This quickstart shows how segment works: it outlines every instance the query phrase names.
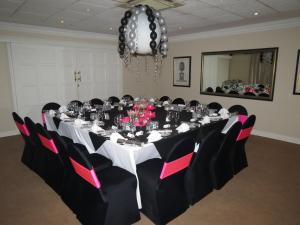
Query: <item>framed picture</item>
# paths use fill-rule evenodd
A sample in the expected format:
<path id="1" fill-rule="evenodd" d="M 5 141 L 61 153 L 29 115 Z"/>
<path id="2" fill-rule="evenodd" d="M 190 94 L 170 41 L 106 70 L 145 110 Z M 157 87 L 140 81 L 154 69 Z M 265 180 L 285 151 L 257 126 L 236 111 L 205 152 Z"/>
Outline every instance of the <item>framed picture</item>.
<path id="1" fill-rule="evenodd" d="M 184 56 L 182 57 L 174 57 L 173 60 L 173 86 L 190 87 L 191 79 L 191 56 Z"/>
<path id="2" fill-rule="evenodd" d="M 298 95 L 300 95 L 300 49 L 298 49 L 298 52 L 296 64 L 296 70 L 295 74 L 294 87 L 293 94 Z"/>

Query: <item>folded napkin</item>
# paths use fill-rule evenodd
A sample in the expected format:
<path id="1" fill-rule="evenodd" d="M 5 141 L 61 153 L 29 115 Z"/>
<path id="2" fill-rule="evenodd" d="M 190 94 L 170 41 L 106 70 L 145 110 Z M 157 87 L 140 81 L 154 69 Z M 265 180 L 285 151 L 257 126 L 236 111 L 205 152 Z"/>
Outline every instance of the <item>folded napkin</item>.
<path id="1" fill-rule="evenodd" d="M 168 105 L 169 105 L 169 102 L 168 101 L 164 101 L 162 104 L 163 106 Z"/>
<path id="2" fill-rule="evenodd" d="M 188 124 L 186 123 L 182 123 L 181 125 L 176 128 L 176 131 L 177 129 L 178 133 L 182 133 L 187 131 L 191 129 L 190 128 Z"/>
<path id="3" fill-rule="evenodd" d="M 154 98 L 150 98 L 149 101 L 149 102 L 153 102 L 151 103 L 155 102 L 155 99 Z"/>
<path id="4" fill-rule="evenodd" d="M 117 143 L 117 140 L 120 139 L 125 139 L 122 135 L 116 132 L 112 133 L 110 136 L 110 140 L 115 143 Z"/>
<path id="5" fill-rule="evenodd" d="M 151 131 L 149 136 L 147 137 L 148 141 L 148 143 L 151 143 L 159 140 L 163 138 L 162 137 L 161 134 L 157 131 L 153 130 L 154 131 Z"/>
<path id="6" fill-rule="evenodd" d="M 93 124 L 92 128 L 91 126 L 91 131 L 95 133 L 97 133 L 101 131 L 104 131 L 104 129 L 103 129 L 96 124 Z"/>
<path id="7" fill-rule="evenodd" d="M 50 111 L 49 109 L 49 115 L 52 117 L 54 117 L 56 113 L 55 111 L 51 109 Z"/>
<path id="8" fill-rule="evenodd" d="M 61 113 L 60 118 L 62 120 L 69 119 L 70 117 L 65 114 L 66 113 Z"/>
<path id="9" fill-rule="evenodd" d="M 178 104 L 179 107 L 185 107 L 187 105 L 183 104 Z"/>
<path id="10" fill-rule="evenodd" d="M 140 99 L 141 98 L 137 97 L 133 100 L 135 101 L 139 101 Z"/>
<path id="11" fill-rule="evenodd" d="M 210 118 L 208 116 L 204 116 L 202 120 L 200 122 L 202 125 L 210 123 Z"/>
<path id="12" fill-rule="evenodd" d="M 222 119 L 228 119 L 229 117 L 229 111 L 227 109 L 223 108 L 219 110 L 219 113 Z"/>
<path id="13" fill-rule="evenodd" d="M 68 111 L 67 107 L 65 106 L 61 106 L 59 109 L 60 114 L 61 113 L 64 113 Z"/>
<path id="14" fill-rule="evenodd" d="M 195 145 L 194 152 L 197 153 L 199 149 L 200 145 L 200 143 L 195 143 Z"/>

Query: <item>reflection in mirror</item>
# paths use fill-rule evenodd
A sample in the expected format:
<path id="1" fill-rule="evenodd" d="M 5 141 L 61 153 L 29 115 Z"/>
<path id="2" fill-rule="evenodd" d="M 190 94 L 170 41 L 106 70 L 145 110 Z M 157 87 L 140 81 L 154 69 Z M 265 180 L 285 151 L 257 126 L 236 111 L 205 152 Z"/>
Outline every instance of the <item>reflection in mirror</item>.
<path id="1" fill-rule="evenodd" d="M 277 56 L 278 48 L 267 48 L 263 49 L 258 49 L 244 50 L 220 52 L 210 52 L 202 53 L 202 63 L 201 94 L 218 95 L 236 97 L 248 98 L 266 100 L 272 100 Z"/>

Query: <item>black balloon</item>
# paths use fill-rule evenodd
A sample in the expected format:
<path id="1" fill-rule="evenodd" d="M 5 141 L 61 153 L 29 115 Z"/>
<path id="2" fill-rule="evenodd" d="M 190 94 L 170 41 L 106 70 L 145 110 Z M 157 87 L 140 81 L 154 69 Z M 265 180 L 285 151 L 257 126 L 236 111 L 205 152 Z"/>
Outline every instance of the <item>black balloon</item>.
<path id="1" fill-rule="evenodd" d="M 156 47 L 156 42 L 152 40 L 150 43 L 150 45 L 151 49 L 155 49 Z"/>
<path id="2" fill-rule="evenodd" d="M 128 21 L 126 18 L 122 18 L 121 21 L 121 23 L 123 26 L 127 25 Z"/>
<path id="3" fill-rule="evenodd" d="M 119 32 L 122 33 L 125 31 L 124 28 L 124 26 L 120 26 L 119 28 Z"/>
<path id="4" fill-rule="evenodd" d="M 130 18 L 132 14 L 131 11 L 130 12 L 129 10 L 125 12 L 125 18 L 129 19 Z"/>
<path id="5" fill-rule="evenodd" d="M 124 50 L 119 49 L 119 53 L 120 55 L 124 55 Z"/>
<path id="6" fill-rule="evenodd" d="M 155 18 L 153 15 L 149 15 L 151 16 L 148 16 L 148 21 L 150 22 L 154 22 Z"/>
<path id="7" fill-rule="evenodd" d="M 152 10 L 149 8 L 147 8 L 146 11 L 146 15 L 148 16 L 153 15 Z"/>
<path id="8" fill-rule="evenodd" d="M 124 50 L 125 48 L 125 43 L 121 42 L 119 45 L 120 50 Z"/>
<path id="9" fill-rule="evenodd" d="M 156 24 L 154 23 L 150 23 L 149 26 L 150 30 L 155 30 L 156 28 Z"/>
<path id="10" fill-rule="evenodd" d="M 154 31 L 153 30 L 150 34 L 150 38 L 155 40 L 157 37 L 157 33 Z"/>
<path id="11" fill-rule="evenodd" d="M 153 56 L 154 55 L 158 54 L 157 53 L 157 49 L 152 49 Z"/>
<path id="12" fill-rule="evenodd" d="M 123 33 L 119 35 L 119 40 L 120 42 L 124 42 L 125 40 L 125 35 Z"/>

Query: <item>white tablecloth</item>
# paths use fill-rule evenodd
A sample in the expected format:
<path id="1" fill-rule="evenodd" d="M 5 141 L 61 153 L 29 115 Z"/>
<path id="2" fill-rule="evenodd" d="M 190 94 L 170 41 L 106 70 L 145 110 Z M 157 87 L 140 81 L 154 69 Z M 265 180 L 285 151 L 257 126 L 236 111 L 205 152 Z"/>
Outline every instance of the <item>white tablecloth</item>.
<path id="1" fill-rule="evenodd" d="M 77 127 L 71 122 L 67 122 L 61 121 L 59 125 L 58 130 L 56 127 L 51 116 L 46 112 L 46 125 L 48 130 L 57 132 L 61 135 L 72 139 L 75 143 L 79 143 L 85 145 L 89 153 L 97 153 L 102 155 L 112 160 L 114 166 L 120 167 L 126 170 L 135 175 L 138 180 L 136 169 L 136 165 L 145 161 L 149 159 L 156 158 L 161 158 L 161 157 L 154 144 L 150 143 L 144 145 L 140 147 L 138 146 L 120 145 L 109 140 L 107 140 L 97 149 L 95 149 L 89 136 L 89 129 L 81 128 Z M 139 183 L 138 184 L 136 194 L 139 208 L 142 208 L 139 187 Z"/>

